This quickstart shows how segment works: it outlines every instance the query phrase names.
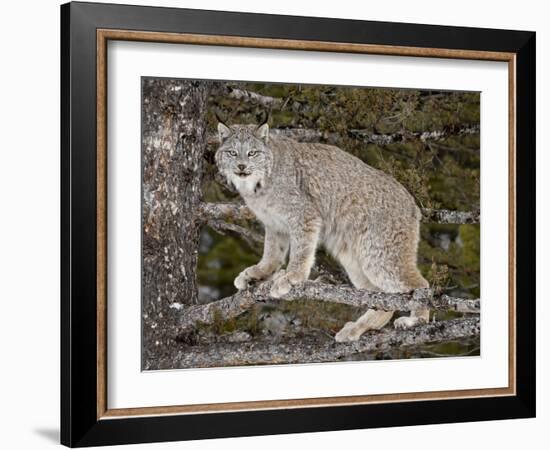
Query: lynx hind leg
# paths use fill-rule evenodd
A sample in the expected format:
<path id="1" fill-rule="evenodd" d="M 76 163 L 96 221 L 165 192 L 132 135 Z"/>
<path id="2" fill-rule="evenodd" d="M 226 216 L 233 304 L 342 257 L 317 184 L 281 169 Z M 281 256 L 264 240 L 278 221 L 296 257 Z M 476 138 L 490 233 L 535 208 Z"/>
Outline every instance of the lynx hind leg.
<path id="1" fill-rule="evenodd" d="M 391 319 L 393 315 L 393 311 L 378 311 L 370 308 L 367 312 L 354 322 L 349 322 L 336 334 L 335 338 L 336 342 L 348 342 L 357 341 L 367 330 L 378 330 L 384 327 Z"/>
<path id="2" fill-rule="evenodd" d="M 373 329 L 379 329 L 386 325 L 393 315 L 393 311 L 379 311 L 370 309 L 355 322 L 349 322 L 336 334 L 335 339 L 338 342 L 347 342 L 356 341 L 367 331 Z M 335 256 L 345 270 L 350 280 L 355 287 L 359 289 L 365 289 L 379 291 L 380 289 L 371 282 L 365 273 L 360 262 L 360 257 L 345 248 L 338 252 Z"/>
<path id="3" fill-rule="evenodd" d="M 405 316 L 398 318 L 394 321 L 394 327 L 397 329 L 409 329 L 421 324 L 425 324 L 429 322 L 429 309 L 419 309 L 411 312 L 410 316 Z"/>
<path id="4" fill-rule="evenodd" d="M 382 292 L 393 293 L 403 293 L 418 289 L 428 288 L 429 284 L 423 277 L 418 270 L 416 266 L 416 262 L 399 260 L 391 259 L 393 260 L 370 260 L 365 264 L 364 269 L 367 276 L 375 285 L 379 286 Z"/>
<path id="5" fill-rule="evenodd" d="M 420 235 L 419 222 L 416 218 L 391 223 L 379 224 L 378 229 L 369 229 L 363 237 L 359 250 L 364 272 L 372 283 L 379 287 L 382 292 L 395 293 L 409 292 L 416 289 L 429 287 L 427 282 L 422 276 L 417 267 L 417 252 Z"/>
<path id="6" fill-rule="evenodd" d="M 359 289 L 364 289 L 376 291 L 381 290 L 371 282 L 365 273 L 361 265 L 359 256 L 345 250 L 335 255 L 337 259 L 346 272 L 353 286 Z"/>
<path id="7" fill-rule="evenodd" d="M 394 236 L 391 240 L 374 249 L 369 249 L 370 258 L 365 258 L 363 268 L 368 278 L 385 292 L 392 293 L 404 293 L 419 289 L 429 288 L 429 284 L 424 278 L 417 267 L 418 229 L 409 229 L 404 232 Z M 429 308 L 412 311 L 409 317 L 400 317 L 394 321 L 394 327 L 398 329 L 405 329 L 414 327 L 420 324 L 429 322 Z"/>

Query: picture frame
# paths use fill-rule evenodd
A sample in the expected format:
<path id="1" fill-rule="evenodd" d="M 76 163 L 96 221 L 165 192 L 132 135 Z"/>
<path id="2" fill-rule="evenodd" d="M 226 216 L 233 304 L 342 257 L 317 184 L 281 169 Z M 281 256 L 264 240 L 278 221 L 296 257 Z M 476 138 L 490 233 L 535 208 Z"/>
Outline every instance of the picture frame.
<path id="1" fill-rule="evenodd" d="M 73 447 L 321 431 L 535 417 L 535 407 L 535 38 L 534 32 L 363 21 L 72 2 L 61 7 L 61 444 Z M 111 409 L 107 400 L 107 317 L 107 170 L 107 44 L 111 41 L 124 41 L 248 48 L 319 52 L 506 62 L 508 66 L 508 171 L 508 243 L 509 268 L 508 303 L 508 387 L 337 397 L 294 398 L 249 402 L 219 402 L 191 405 L 150 406 L 142 408 Z"/>

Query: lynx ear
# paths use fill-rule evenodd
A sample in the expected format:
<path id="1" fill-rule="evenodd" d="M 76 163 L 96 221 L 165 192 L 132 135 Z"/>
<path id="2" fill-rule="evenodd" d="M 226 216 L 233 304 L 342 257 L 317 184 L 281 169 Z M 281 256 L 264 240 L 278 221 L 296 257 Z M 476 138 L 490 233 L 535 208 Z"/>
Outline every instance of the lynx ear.
<path id="1" fill-rule="evenodd" d="M 221 122 L 219 122 L 217 127 L 219 138 L 220 143 L 221 143 L 225 140 L 232 134 L 232 130 L 227 126 Z"/>
<path id="2" fill-rule="evenodd" d="M 256 137 L 263 140 L 266 144 L 268 142 L 269 136 L 269 126 L 266 122 L 257 128 L 254 133 Z"/>

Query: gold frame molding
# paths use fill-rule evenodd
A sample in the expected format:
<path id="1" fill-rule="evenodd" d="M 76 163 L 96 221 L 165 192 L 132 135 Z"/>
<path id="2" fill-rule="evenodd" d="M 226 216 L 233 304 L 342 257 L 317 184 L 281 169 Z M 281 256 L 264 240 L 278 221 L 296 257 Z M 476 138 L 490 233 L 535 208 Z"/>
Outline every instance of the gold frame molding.
<path id="1" fill-rule="evenodd" d="M 97 29 L 97 36 L 97 281 L 97 420 L 105 420 L 126 417 L 208 413 L 353 405 L 358 404 L 388 403 L 408 401 L 439 400 L 481 397 L 516 396 L 516 239 L 515 233 L 516 215 L 516 168 L 515 164 L 516 154 L 515 134 L 516 126 L 516 53 L 380 45 L 254 38 L 230 36 L 166 33 L 108 29 Z M 224 46 L 333 52 L 375 54 L 399 56 L 483 60 L 507 62 L 509 77 L 509 194 L 509 226 L 508 238 L 509 260 L 509 299 L 508 387 L 497 388 L 354 396 L 240 402 L 109 409 L 107 403 L 107 293 L 106 289 L 107 275 L 107 129 L 107 44 L 108 40 L 114 40 Z"/>

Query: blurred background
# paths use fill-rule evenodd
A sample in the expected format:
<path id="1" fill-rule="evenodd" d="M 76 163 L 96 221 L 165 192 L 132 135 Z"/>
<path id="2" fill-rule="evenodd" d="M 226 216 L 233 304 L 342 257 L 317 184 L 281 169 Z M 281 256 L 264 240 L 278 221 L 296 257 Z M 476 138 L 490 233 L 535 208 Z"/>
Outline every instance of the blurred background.
<path id="1" fill-rule="evenodd" d="M 480 94 L 476 92 L 453 92 L 284 84 L 217 82 L 209 101 L 208 124 L 211 136 L 203 185 L 204 200 L 212 202 L 240 201 L 240 197 L 220 180 L 212 157 L 217 147 L 216 136 L 217 115 L 229 125 L 237 123 L 260 123 L 268 113 L 271 133 L 279 133 L 302 141 L 331 143 L 356 156 L 366 163 L 391 175 L 404 185 L 414 197 L 419 207 L 479 212 L 480 160 Z M 314 302 L 305 299 L 276 305 L 258 305 L 235 319 L 217 321 L 199 329 L 198 342 L 271 340 L 288 341 L 295 339 L 330 339 L 348 321 L 357 319 L 361 314 L 361 309 L 339 304 Z M 479 224 L 457 225 L 422 223 L 418 266 L 432 287 L 454 297 L 480 298 Z M 207 303 L 235 293 L 233 280 L 242 270 L 258 261 L 262 253 L 262 244 L 214 226 L 202 228 L 198 270 L 199 302 Z M 376 353 L 354 355 L 352 359 L 385 359 L 398 358 L 479 355 L 479 337 L 455 341 Z M 317 257 L 333 276 L 322 280 L 335 283 L 349 283 L 345 274 L 329 256 L 320 250 Z M 434 320 L 448 320 L 462 314 L 436 312 Z M 240 223 L 253 231 L 261 232 L 257 224 Z M 312 278 L 325 275 L 313 273 Z"/>

